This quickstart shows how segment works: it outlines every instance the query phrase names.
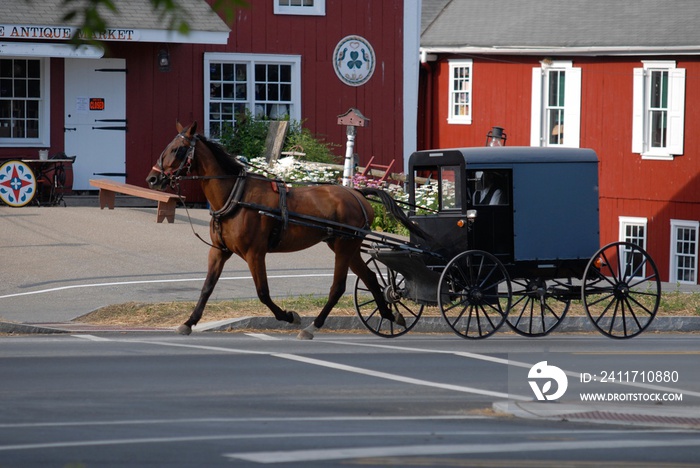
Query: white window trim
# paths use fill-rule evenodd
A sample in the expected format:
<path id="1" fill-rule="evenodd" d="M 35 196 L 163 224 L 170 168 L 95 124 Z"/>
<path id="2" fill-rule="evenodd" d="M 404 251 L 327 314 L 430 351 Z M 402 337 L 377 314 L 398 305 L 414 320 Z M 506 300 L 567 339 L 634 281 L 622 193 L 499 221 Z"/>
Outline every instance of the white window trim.
<path id="1" fill-rule="evenodd" d="M 274 14 L 279 15 L 294 15 L 317 16 L 325 16 L 326 12 L 326 4 L 325 0 L 314 0 L 313 6 L 292 6 L 280 5 L 278 0 L 273 0 Z"/>
<path id="2" fill-rule="evenodd" d="M 619 216 L 619 233 L 618 238 L 620 242 L 628 242 L 625 234 L 626 226 L 631 225 L 639 225 L 643 226 L 644 230 L 643 245 L 639 246 L 643 249 L 646 250 L 648 239 L 648 219 L 641 217 L 631 217 Z M 646 275 L 646 265 L 642 272 L 642 277 Z M 624 259 L 623 264 L 626 263 L 626 259 Z"/>
<path id="3" fill-rule="evenodd" d="M 473 60 L 469 59 L 450 59 L 448 61 L 449 65 L 448 106 L 448 124 L 458 124 L 469 125 L 472 123 L 473 105 Z M 469 114 L 462 116 L 453 114 L 454 108 L 454 104 L 452 100 L 454 90 L 453 87 L 453 72 L 455 68 L 462 68 L 467 66 L 469 69 L 469 87 L 468 91 L 469 95 Z"/>
<path id="4" fill-rule="evenodd" d="M 632 134 L 632 152 L 641 155 L 642 159 L 659 160 L 673 160 L 675 155 L 682 155 L 684 151 L 685 82 L 686 69 L 676 68 L 676 61 L 642 61 L 643 67 L 633 69 L 633 111 Z M 649 137 L 646 131 L 646 113 L 647 103 L 646 78 L 648 70 L 669 70 L 669 79 L 667 148 L 649 148 Z"/>
<path id="5" fill-rule="evenodd" d="M 698 276 L 698 247 L 700 247 L 699 239 L 698 235 L 700 234 L 700 222 L 696 221 L 681 220 L 671 219 L 671 224 L 669 268 L 669 281 L 682 284 L 697 284 Z M 694 263 L 695 281 L 682 281 L 677 279 L 677 262 L 675 245 L 677 240 L 676 235 L 678 227 L 685 228 L 695 229 L 696 233 L 696 243 L 694 259 Z"/>
<path id="6" fill-rule="evenodd" d="M 210 135 L 209 109 L 209 105 L 211 101 L 209 90 L 209 66 L 211 62 L 224 63 L 246 63 L 249 68 L 250 76 L 254 76 L 254 65 L 259 64 L 288 64 L 292 65 L 292 110 L 289 116 L 291 120 L 301 121 L 301 107 L 302 103 L 301 96 L 301 56 L 297 55 L 263 54 L 247 54 L 231 53 L 209 52 L 204 54 L 204 83 L 203 87 L 204 99 L 204 134 Z M 251 97 L 245 102 L 248 109 L 254 113 L 254 100 L 255 92 L 254 90 L 255 82 L 254 78 L 248 80 L 247 85 L 248 86 L 247 95 Z"/>
<path id="7" fill-rule="evenodd" d="M 50 106 L 50 58 L 39 58 L 41 69 L 41 99 L 39 105 L 39 134 L 38 138 L 24 138 L 20 139 L 14 138 L 0 138 L 0 147 L 6 147 L 10 148 L 17 147 L 35 147 L 44 148 L 50 146 L 50 115 L 51 111 Z M 37 57 L 8 56 L 1 58 L 14 59 L 37 59 Z"/>
<path id="8" fill-rule="evenodd" d="M 547 96 L 544 92 L 545 76 L 546 72 L 552 69 L 563 69 L 566 73 L 565 106 L 564 111 L 565 133 L 564 144 L 555 146 L 580 148 L 581 114 L 581 68 L 573 67 L 572 61 L 541 62 L 541 67 L 533 68 L 532 73 L 531 134 L 530 145 L 536 147 L 549 146 L 548 140 L 545 136 L 545 121 L 543 99 Z"/>

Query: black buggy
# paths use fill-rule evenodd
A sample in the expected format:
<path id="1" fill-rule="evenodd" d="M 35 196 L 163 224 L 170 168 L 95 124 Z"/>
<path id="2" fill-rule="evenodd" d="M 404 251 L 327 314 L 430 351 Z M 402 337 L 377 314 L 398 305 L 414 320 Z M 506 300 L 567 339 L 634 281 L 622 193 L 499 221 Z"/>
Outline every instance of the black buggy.
<path id="1" fill-rule="evenodd" d="M 543 336 L 555 329 L 564 318 L 573 300 L 580 300 L 595 327 L 611 338 L 629 338 L 637 335 L 648 327 L 657 312 L 661 293 L 660 279 L 654 262 L 641 247 L 633 243 L 616 242 L 599 249 L 598 160 L 594 150 L 584 149 L 517 147 L 478 147 L 414 152 L 409 159 L 408 188 L 411 203 L 415 205 L 419 193 L 436 197 L 437 211 L 427 211 L 415 207 L 409 217 L 431 236 L 429 240 L 412 235 L 406 245 L 375 241 L 368 235 L 365 251 L 383 286 L 384 297 L 392 309 L 404 315 L 407 323 L 405 329 L 381 317 L 375 304 L 360 281 L 355 284 L 355 306 L 360 319 L 370 331 L 381 336 L 392 337 L 402 335 L 415 326 L 426 306 L 436 306 L 452 330 L 463 338 L 484 338 L 493 334 L 505 323 L 517 333 L 527 336 Z"/>

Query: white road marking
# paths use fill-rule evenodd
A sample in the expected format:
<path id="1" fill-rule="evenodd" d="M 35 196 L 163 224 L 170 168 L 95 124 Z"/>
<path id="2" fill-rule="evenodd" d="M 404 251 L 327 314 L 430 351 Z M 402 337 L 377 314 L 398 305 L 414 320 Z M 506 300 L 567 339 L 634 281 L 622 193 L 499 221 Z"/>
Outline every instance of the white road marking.
<path id="1" fill-rule="evenodd" d="M 279 340 L 279 338 L 267 334 L 259 333 L 243 333 L 247 336 L 248 336 L 262 340 L 267 341 L 275 341 Z"/>
<path id="2" fill-rule="evenodd" d="M 44 428 L 53 427 L 115 426 L 134 425 L 163 425 L 186 424 L 235 423 L 242 423 L 247 424 L 265 422 L 283 423 L 298 422 L 343 422 L 366 421 L 373 422 L 396 421 L 431 421 L 488 419 L 488 416 L 476 415 L 441 415 L 409 416 L 336 416 L 283 417 L 220 418 L 188 418 L 166 419 L 124 420 L 100 421 L 77 421 L 21 423 L 0 423 L 0 429 Z M 483 431 L 474 431 L 470 434 L 483 434 Z"/>
<path id="3" fill-rule="evenodd" d="M 639 448 L 662 447 L 666 449 L 672 447 L 687 447 L 700 446 L 700 440 L 696 438 L 680 440 L 645 440 L 637 438 L 633 440 L 593 440 L 579 441 L 507 443 L 483 444 L 414 445 L 354 448 L 347 448 L 341 447 L 330 449 L 265 452 L 248 452 L 224 454 L 225 457 L 265 464 L 322 461 L 363 458 L 368 457 L 380 457 L 442 455 L 461 455 L 495 453 L 499 454 L 510 453 L 565 451 L 576 450 L 593 450 L 597 452 L 608 449 Z"/>
<path id="4" fill-rule="evenodd" d="M 426 348 L 418 348 L 390 345 L 385 345 L 327 340 L 326 343 L 341 344 L 351 346 L 368 347 L 401 351 L 442 354 L 446 354 L 458 356 L 516 367 L 530 368 L 536 363 L 528 363 L 469 352 L 449 351 Z M 638 382 L 626 382 L 617 380 L 617 382 L 609 382 L 613 385 L 618 385 L 641 388 L 658 391 L 673 392 L 679 392 L 689 396 L 700 397 L 700 392 L 683 389 Z M 564 370 L 565 374 L 576 379 L 580 378 L 582 372 Z"/>
<path id="5" fill-rule="evenodd" d="M 352 366 L 291 354 L 262 351 L 255 351 L 239 349 L 180 343 L 158 342 L 139 340 L 125 340 L 133 343 L 152 344 L 150 345 L 177 347 L 229 353 L 263 355 L 280 358 L 333 369 L 365 375 L 387 380 L 454 391 L 522 401 L 532 401 L 532 397 L 492 391 L 470 387 L 423 380 Z"/>
<path id="6" fill-rule="evenodd" d="M 89 283 L 72 285 L 25 292 L 2 295 L 0 299 L 41 294 L 66 290 L 88 288 L 94 288 L 116 286 L 143 284 L 175 283 L 182 282 L 203 282 L 206 278 L 200 278 L 165 279 L 153 280 L 140 280 L 116 282 L 96 283 Z M 311 274 L 289 275 L 274 275 L 268 276 L 268 279 L 310 278 L 333 277 L 332 273 L 327 274 Z M 227 281 L 252 280 L 252 276 L 238 276 L 234 277 L 221 277 L 218 281 Z M 348 276 L 352 276 L 350 273 Z"/>
<path id="7" fill-rule="evenodd" d="M 528 397 L 464 386 L 435 382 L 419 379 L 383 372 L 321 360 L 292 354 L 281 353 L 271 355 L 273 356 L 314 365 L 368 376 L 420 386 L 424 386 L 466 393 L 474 394 L 525 401 L 532 401 L 532 397 Z"/>
<path id="8" fill-rule="evenodd" d="M 107 341 L 111 341 L 110 339 L 102 337 L 100 337 L 88 334 L 75 334 L 70 336 L 72 336 L 72 337 L 89 340 L 89 341 L 102 342 Z"/>

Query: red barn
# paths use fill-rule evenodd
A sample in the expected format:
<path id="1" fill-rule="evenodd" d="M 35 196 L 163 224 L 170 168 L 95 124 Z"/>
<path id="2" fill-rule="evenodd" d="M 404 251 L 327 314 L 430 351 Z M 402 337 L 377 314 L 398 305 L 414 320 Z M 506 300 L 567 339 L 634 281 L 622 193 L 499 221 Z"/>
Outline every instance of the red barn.
<path id="1" fill-rule="evenodd" d="M 38 2 L 0 0 L 3 12 L 0 22 L 0 158 L 37 158 L 40 149 L 75 155 L 73 188 L 77 191 L 89 190 L 90 177 L 108 177 L 144 187 L 145 177 L 163 148 L 174 136 L 176 119 L 185 124 L 198 120 L 200 132 L 215 137 L 221 125 L 234 122 L 236 114 L 246 109 L 260 117 L 275 119 L 289 115 L 314 133 L 340 146 L 337 153 L 345 155 L 346 129 L 337 125 L 337 116 L 355 107 L 371 120 L 370 127 L 358 130 L 355 149 L 364 164 L 374 155 L 379 163 L 402 158 L 415 150 L 420 12 L 419 0 L 310 0 L 302 2 L 286 0 L 255 0 L 237 11 L 229 26 L 210 8 L 214 0 L 181 1 L 192 30 L 188 36 L 170 32 L 165 21 L 152 11 L 149 0 L 115 0 L 119 13 L 103 11 L 110 29 L 98 36 L 105 48 L 90 46 L 75 49 L 67 40 L 78 31 L 73 23 L 64 22 L 63 0 L 45 0 Z M 188 185 L 188 201 L 204 201 L 196 185 Z"/>
<path id="2" fill-rule="evenodd" d="M 695 86 L 700 76 L 700 34 L 695 21 L 699 9 L 693 1 L 615 0 L 589 0 L 585 2 L 559 2 L 503 0 L 477 0 L 473 1 L 423 0 L 418 140 L 419 149 L 482 146 L 493 125 L 505 128 L 508 145 L 585 147 L 594 149 L 599 157 L 600 244 L 626 239 L 642 245 L 655 260 L 664 281 L 698 284 L 698 234 L 700 215 L 700 142 L 693 129 L 700 124 L 700 87 Z"/>

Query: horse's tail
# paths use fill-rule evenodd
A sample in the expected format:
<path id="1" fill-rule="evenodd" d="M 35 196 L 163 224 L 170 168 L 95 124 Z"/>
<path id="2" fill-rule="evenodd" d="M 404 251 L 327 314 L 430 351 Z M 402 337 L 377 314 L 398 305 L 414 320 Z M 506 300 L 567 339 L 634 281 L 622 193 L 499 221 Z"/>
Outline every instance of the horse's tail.
<path id="1" fill-rule="evenodd" d="M 420 237 L 425 240 L 429 240 L 433 238 L 415 223 L 416 222 L 411 221 L 405 213 L 392 197 L 384 190 L 376 188 L 365 187 L 356 189 L 364 196 L 373 196 L 378 198 L 384 206 L 388 209 L 392 216 L 408 229 L 412 233 Z"/>

